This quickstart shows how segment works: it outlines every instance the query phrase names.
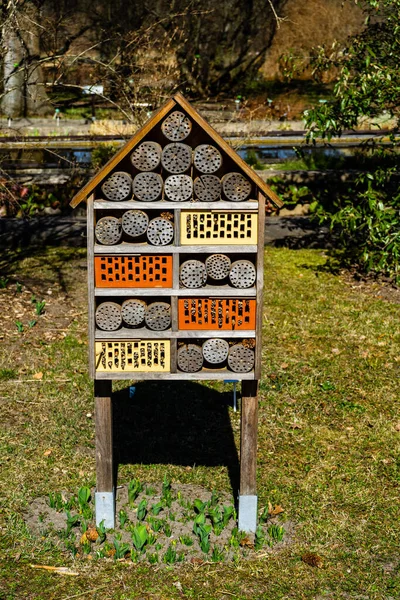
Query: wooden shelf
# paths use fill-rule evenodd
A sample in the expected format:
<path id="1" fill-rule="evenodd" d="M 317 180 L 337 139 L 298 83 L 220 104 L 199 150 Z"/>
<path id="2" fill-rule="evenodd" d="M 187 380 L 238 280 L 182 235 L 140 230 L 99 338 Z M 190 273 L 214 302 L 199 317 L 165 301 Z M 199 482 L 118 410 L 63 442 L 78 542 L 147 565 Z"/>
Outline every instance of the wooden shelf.
<path id="1" fill-rule="evenodd" d="M 254 371 L 247 373 L 236 373 L 227 369 L 213 370 L 202 369 L 200 372 L 190 373 L 178 372 L 180 373 L 166 373 L 162 372 L 156 373 L 135 373 L 121 372 L 115 373 L 109 372 L 95 372 L 95 380 L 130 380 L 134 381 L 149 380 L 175 380 L 179 381 L 190 380 L 218 380 L 220 381 L 229 380 L 229 382 L 235 381 L 250 380 L 255 380 L 255 375 Z"/>
<path id="2" fill-rule="evenodd" d="M 236 339 L 249 338 L 254 338 L 256 334 L 255 330 L 239 330 L 235 331 L 229 330 L 182 330 L 175 332 L 170 329 L 163 331 L 155 331 L 144 327 L 133 329 L 123 327 L 115 331 L 106 331 L 95 329 L 95 341 L 102 341 L 125 340 L 150 339 L 186 339 L 221 338 L 232 338 Z"/>
<path id="3" fill-rule="evenodd" d="M 158 296 L 205 297 L 209 297 L 226 298 L 231 297 L 238 298 L 256 297 L 256 287 L 244 289 L 234 288 L 226 285 L 220 286 L 207 286 L 200 288 L 193 289 L 185 288 L 163 288 L 159 287 L 149 288 L 100 288 L 98 287 L 94 289 L 95 296 L 135 297 L 144 296 Z"/>
<path id="4" fill-rule="evenodd" d="M 257 245 L 196 245 L 172 246 L 174 245 L 156 246 L 146 243 L 138 244 L 134 244 L 124 243 L 110 246 L 97 244 L 94 245 L 94 255 L 131 255 L 163 253 L 170 254 L 215 253 L 228 253 L 232 254 L 239 253 L 257 253 Z"/>
<path id="5" fill-rule="evenodd" d="M 153 209 L 160 210 L 167 209 L 196 209 L 200 210 L 204 209 L 213 210 L 231 210 L 236 211 L 237 209 L 258 210 L 258 200 L 250 200 L 243 202 L 231 202 L 227 201 L 203 202 L 199 201 L 181 202 L 174 202 L 161 200 L 152 202 L 143 202 L 132 200 L 121 202 L 116 202 L 98 199 L 94 201 L 94 209 L 121 209 L 125 210 L 136 209 Z"/>

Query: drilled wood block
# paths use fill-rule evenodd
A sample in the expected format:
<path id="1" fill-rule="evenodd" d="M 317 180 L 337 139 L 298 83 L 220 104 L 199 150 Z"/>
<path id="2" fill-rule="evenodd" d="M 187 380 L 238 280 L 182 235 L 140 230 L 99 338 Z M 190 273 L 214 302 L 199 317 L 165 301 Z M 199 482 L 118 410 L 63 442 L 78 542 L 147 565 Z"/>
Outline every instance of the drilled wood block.
<path id="1" fill-rule="evenodd" d="M 125 201 L 130 197 L 132 188 L 132 179 L 129 173 L 118 171 L 109 176 L 103 184 L 101 188 L 103 193 L 108 200 L 115 201 Z"/>
<path id="2" fill-rule="evenodd" d="M 235 299 L 199 298 L 180 298 L 178 301 L 178 326 L 180 330 L 254 330 L 256 327 L 256 301 L 252 299 Z"/>
<path id="3" fill-rule="evenodd" d="M 222 156 L 218 149 L 214 146 L 207 144 L 203 144 L 196 147 L 194 153 L 194 164 L 197 170 L 201 173 L 209 174 L 214 173 L 221 167 L 222 163 Z"/>
<path id="4" fill-rule="evenodd" d="M 122 372 L 155 372 L 166 373 L 170 372 L 170 340 L 133 340 L 131 341 L 103 341 L 95 343 L 95 358 L 96 372 L 107 372 L 111 373 Z"/>
<path id="5" fill-rule="evenodd" d="M 115 217 L 111 216 L 106 216 L 98 220 L 95 227 L 95 235 L 99 243 L 106 245 L 115 245 L 121 240 L 122 234 L 121 224 L 121 220 Z"/>
<path id="6" fill-rule="evenodd" d="M 164 185 L 164 189 L 167 199 L 177 202 L 182 202 L 187 201 L 191 199 L 193 194 L 193 182 L 192 178 L 188 175 L 182 174 L 175 174 L 177 175 L 172 175 L 166 178 Z"/>
<path id="7" fill-rule="evenodd" d="M 204 342 L 202 348 L 203 356 L 206 361 L 211 364 L 221 364 L 227 359 L 229 350 L 229 344 L 227 341 L 220 338 L 216 338 L 214 339 L 209 339 Z"/>
<path id="8" fill-rule="evenodd" d="M 133 181 L 133 191 L 135 199 L 144 202 L 150 202 L 157 201 L 161 197 L 163 186 L 163 181 L 161 175 L 151 172 L 144 172 L 136 175 Z"/>
<path id="9" fill-rule="evenodd" d="M 125 233 L 132 237 L 137 237 L 142 235 L 146 232 L 149 223 L 149 219 L 148 215 L 144 212 L 140 210 L 127 210 L 122 216 L 122 228 Z"/>
<path id="10" fill-rule="evenodd" d="M 223 254 L 214 254 L 207 257 L 205 263 L 207 273 L 210 278 L 216 281 L 221 281 L 226 278 L 229 274 L 231 266 L 231 261 L 229 257 Z"/>
<path id="11" fill-rule="evenodd" d="M 95 315 L 96 325 L 101 329 L 105 331 L 114 331 L 118 329 L 121 325 L 122 321 L 121 311 L 121 307 L 119 304 L 112 302 L 103 302 L 97 307 Z"/>
<path id="12" fill-rule="evenodd" d="M 215 175 L 211 175 L 203 174 L 195 179 L 194 184 L 194 191 L 196 196 L 200 201 L 205 202 L 212 202 L 220 200 L 221 194 L 221 182 L 219 178 Z"/>
<path id="13" fill-rule="evenodd" d="M 173 174 L 184 173 L 190 168 L 192 160 L 192 150 L 190 146 L 182 143 L 172 143 L 165 146 L 162 152 L 161 162 L 164 169 L 168 172 Z"/>
<path id="14" fill-rule="evenodd" d="M 202 348 L 195 344 L 185 344 L 179 348 L 177 352 L 177 365 L 180 370 L 184 372 L 194 373 L 202 369 L 203 363 L 203 359 Z"/>
<path id="15" fill-rule="evenodd" d="M 101 288 L 135 288 L 167 288 L 172 287 L 172 255 L 142 255 L 140 256 L 97 256 L 94 258 L 95 266 L 95 286 Z"/>
<path id="16" fill-rule="evenodd" d="M 192 128 L 192 124 L 189 118 L 185 114 L 180 111 L 173 111 L 169 116 L 165 118 L 161 125 L 161 129 L 165 137 L 170 140 L 174 142 L 179 142 L 187 138 L 190 133 Z"/>
<path id="17" fill-rule="evenodd" d="M 147 307 L 147 303 L 143 300 L 132 298 L 134 299 L 128 299 L 123 302 L 121 308 L 121 315 L 124 322 L 128 325 L 133 326 L 137 326 L 143 323 L 145 316 Z"/>
<path id="18" fill-rule="evenodd" d="M 153 330 L 160 331 L 166 330 L 170 327 L 171 323 L 171 308 L 170 304 L 163 302 L 154 302 L 148 305 L 145 316 L 145 322 L 148 328 Z"/>
<path id="19" fill-rule="evenodd" d="M 180 267 L 180 280 L 183 285 L 188 288 L 199 288 L 204 286 L 206 282 L 207 278 L 207 273 L 206 269 L 205 264 L 200 261 L 196 260 L 188 260 L 183 263 Z"/>
<path id="20" fill-rule="evenodd" d="M 147 237 L 150 243 L 154 245 L 159 245 L 164 246 L 169 244 L 173 241 L 174 233 L 174 228 L 172 223 L 168 219 L 160 217 L 152 219 L 149 223 L 147 231 Z"/>
<path id="21" fill-rule="evenodd" d="M 204 211 L 181 211 L 181 245 L 208 245 L 225 243 L 234 245 L 253 244 L 257 244 L 258 234 L 257 230 L 258 220 L 258 216 L 256 213 L 244 212 Z"/>
<path id="22" fill-rule="evenodd" d="M 241 173 L 232 172 L 225 175 L 222 179 L 222 188 L 225 195 L 227 199 L 233 202 L 239 202 L 247 200 L 250 196 L 252 187 L 250 181 L 244 177 Z"/>
<path id="23" fill-rule="evenodd" d="M 245 373 L 250 371 L 253 369 L 255 361 L 255 354 L 253 349 L 245 347 L 242 342 L 238 344 L 236 344 L 229 349 L 228 360 L 228 365 L 231 370 L 237 373 Z"/>
<path id="24" fill-rule="evenodd" d="M 229 279 L 233 286 L 237 288 L 243 289 L 248 288 L 253 286 L 256 280 L 256 269 L 253 263 L 247 260 L 238 260 L 233 263 L 231 267 L 229 275 Z"/>
<path id="25" fill-rule="evenodd" d="M 152 171 L 158 167 L 160 163 L 161 157 L 162 148 L 158 143 L 154 142 L 144 142 L 137 146 L 133 151 L 131 155 L 131 162 L 134 167 L 140 171 Z"/>

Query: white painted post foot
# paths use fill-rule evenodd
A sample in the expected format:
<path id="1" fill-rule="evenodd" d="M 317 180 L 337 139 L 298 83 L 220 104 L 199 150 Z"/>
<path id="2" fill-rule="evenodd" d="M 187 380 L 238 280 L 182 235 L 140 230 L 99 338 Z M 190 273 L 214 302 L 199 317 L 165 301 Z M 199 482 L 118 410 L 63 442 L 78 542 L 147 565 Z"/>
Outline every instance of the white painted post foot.
<path id="1" fill-rule="evenodd" d="M 257 526 L 257 495 L 239 495 L 238 520 L 238 529 L 247 533 L 255 533 Z"/>
<path id="2" fill-rule="evenodd" d="M 106 529 L 115 529 L 115 492 L 95 492 L 95 503 L 96 523 L 98 527 L 103 520 Z"/>

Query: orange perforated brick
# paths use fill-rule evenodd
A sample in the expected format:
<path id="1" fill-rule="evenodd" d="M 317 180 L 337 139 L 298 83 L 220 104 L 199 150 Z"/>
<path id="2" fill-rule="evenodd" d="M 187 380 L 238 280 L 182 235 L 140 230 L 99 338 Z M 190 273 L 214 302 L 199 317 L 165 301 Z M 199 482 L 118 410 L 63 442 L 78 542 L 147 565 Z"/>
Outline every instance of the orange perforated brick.
<path id="1" fill-rule="evenodd" d="M 184 330 L 253 330 L 256 326 L 256 300 L 252 299 L 239 299 L 235 298 L 229 299 L 203 298 L 183 298 L 178 300 L 178 321 L 179 329 Z"/>
<path id="2" fill-rule="evenodd" d="M 96 287 L 109 288 L 153 288 L 160 287 L 165 288 L 172 287 L 172 255 L 142 255 L 140 256 L 99 256 L 95 257 L 95 283 Z"/>

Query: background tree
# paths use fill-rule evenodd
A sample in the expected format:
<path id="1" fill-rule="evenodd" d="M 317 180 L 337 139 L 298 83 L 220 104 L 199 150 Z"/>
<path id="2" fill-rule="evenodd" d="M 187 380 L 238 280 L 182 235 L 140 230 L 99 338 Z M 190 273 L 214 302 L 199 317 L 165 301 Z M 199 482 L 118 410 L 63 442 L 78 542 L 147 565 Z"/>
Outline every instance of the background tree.
<path id="1" fill-rule="evenodd" d="M 400 222 L 399 218 L 400 198 L 398 164 L 398 139 L 394 132 L 399 129 L 400 111 L 399 93 L 400 85 L 400 0 L 364 0 L 363 5 L 366 17 L 364 31 L 352 38 L 346 49 L 328 56 L 321 47 L 314 57 L 314 70 L 317 75 L 331 67 L 338 69 L 332 100 L 308 112 L 306 119 L 308 130 L 308 141 L 313 141 L 318 137 L 328 140 L 333 136 L 340 136 L 344 129 L 354 129 L 363 116 L 375 120 L 378 128 L 382 118 L 392 121 L 393 129 L 388 137 L 386 132 L 382 137 L 372 138 L 360 146 L 360 162 L 368 169 L 358 175 L 346 194 L 337 197 L 332 204 L 319 206 L 318 213 L 322 220 L 328 220 L 340 235 L 346 260 L 366 271 L 380 272 L 400 280 Z"/>

